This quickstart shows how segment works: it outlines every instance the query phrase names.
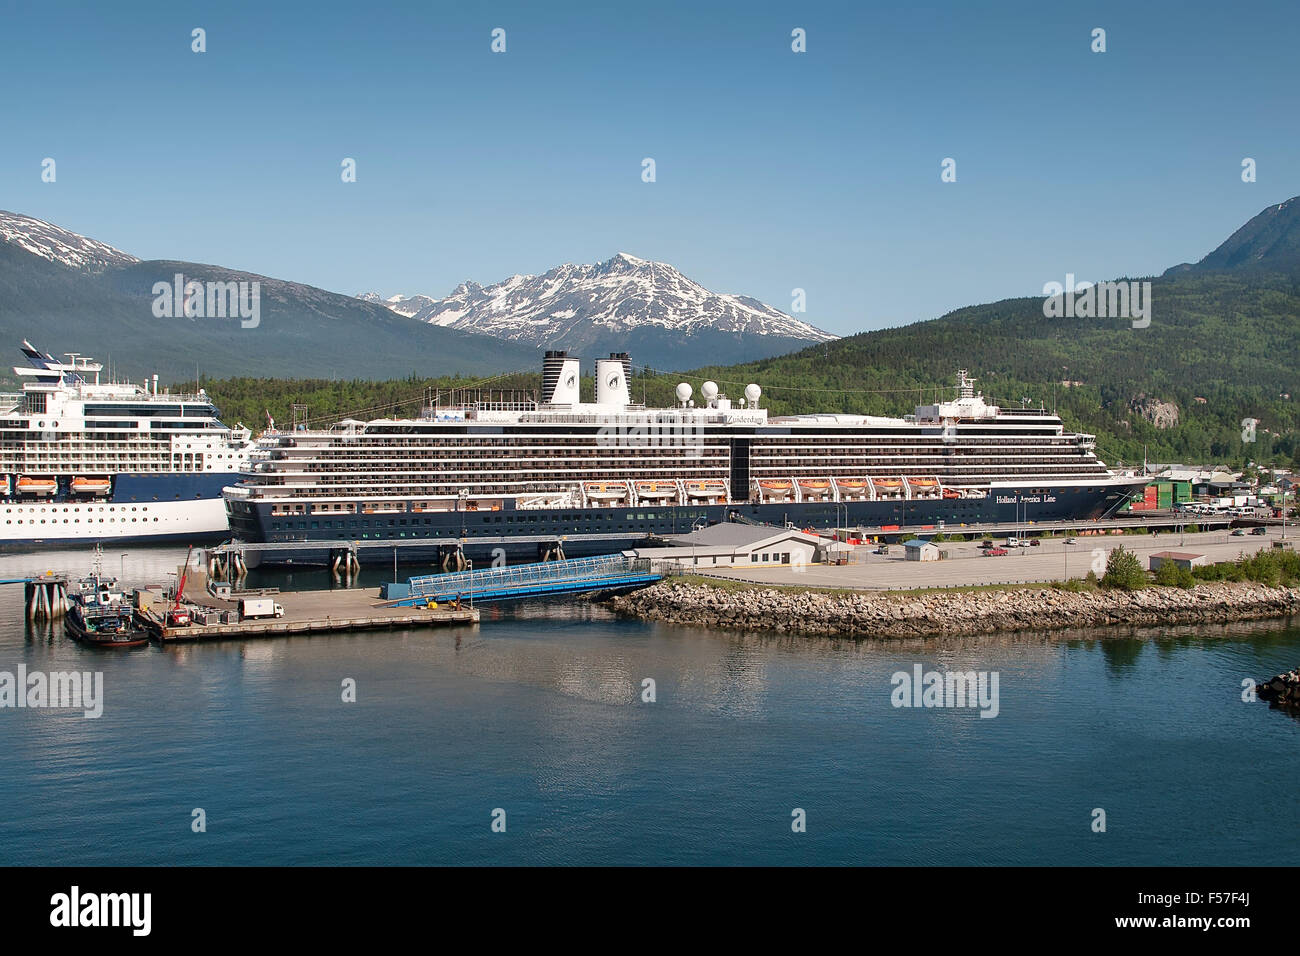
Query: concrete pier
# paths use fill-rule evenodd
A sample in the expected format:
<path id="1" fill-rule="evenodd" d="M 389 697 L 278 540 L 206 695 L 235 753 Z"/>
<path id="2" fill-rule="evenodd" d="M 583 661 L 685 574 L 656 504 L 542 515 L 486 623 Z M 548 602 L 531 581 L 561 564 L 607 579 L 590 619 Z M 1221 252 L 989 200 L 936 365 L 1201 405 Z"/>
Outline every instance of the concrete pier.
<path id="1" fill-rule="evenodd" d="M 480 619 L 478 610 L 463 606 L 459 609 L 446 605 L 435 607 L 392 607 L 379 600 L 378 588 L 290 592 L 279 592 L 273 598 L 285 608 L 285 616 L 253 619 L 231 623 L 194 624 L 184 627 L 167 627 L 163 624 L 169 604 L 161 594 L 147 596 L 140 612 L 155 638 L 164 643 L 191 641 L 239 639 L 245 637 L 268 637 L 348 631 L 478 624 Z M 224 601 L 200 590 L 192 591 L 187 584 L 185 603 L 216 611 L 238 611 L 238 600 Z"/>

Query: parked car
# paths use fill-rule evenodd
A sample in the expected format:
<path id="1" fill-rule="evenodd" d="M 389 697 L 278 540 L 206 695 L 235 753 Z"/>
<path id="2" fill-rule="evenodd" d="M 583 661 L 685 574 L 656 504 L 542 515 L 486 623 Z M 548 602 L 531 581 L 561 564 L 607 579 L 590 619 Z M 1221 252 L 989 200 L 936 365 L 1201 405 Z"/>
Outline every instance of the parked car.
<path id="1" fill-rule="evenodd" d="M 1073 545 L 1076 543 L 1076 539 L 1074 537 L 1070 537 L 1065 539 L 1064 544 L 1067 545 Z"/>
<path id="2" fill-rule="evenodd" d="M 1245 536 L 1246 533 L 1244 529 L 1240 528 L 1235 528 L 1231 533 L 1232 536 Z"/>
<path id="3" fill-rule="evenodd" d="M 1268 531 L 1267 526 L 1258 526 L 1253 528 L 1252 528 L 1250 533 L 1253 535 L 1266 535 Z"/>
<path id="4" fill-rule="evenodd" d="M 1006 548 L 998 547 L 993 547 L 984 552 L 985 556 L 1006 556 L 1009 552 Z"/>
<path id="5" fill-rule="evenodd" d="M 889 555 L 889 546 L 886 544 L 882 544 L 873 551 L 872 553 L 879 555 Z"/>
<path id="6" fill-rule="evenodd" d="M 1041 545 L 1040 539 L 1034 538 L 1036 539 L 1030 539 L 1028 543 L 1030 546 L 1037 547 Z"/>

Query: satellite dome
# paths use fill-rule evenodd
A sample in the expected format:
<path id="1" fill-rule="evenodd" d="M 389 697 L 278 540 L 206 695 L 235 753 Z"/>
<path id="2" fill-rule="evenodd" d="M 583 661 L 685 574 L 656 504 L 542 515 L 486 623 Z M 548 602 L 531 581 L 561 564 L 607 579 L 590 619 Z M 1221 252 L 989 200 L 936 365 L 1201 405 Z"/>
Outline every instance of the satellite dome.
<path id="1" fill-rule="evenodd" d="M 705 381 L 701 387 L 701 394 L 706 401 L 712 401 L 718 394 L 718 385 L 712 381 Z"/>
<path id="2" fill-rule="evenodd" d="M 692 396 L 693 390 L 690 384 L 683 382 L 676 385 L 675 393 L 678 400 L 683 403 L 689 400 Z"/>
<path id="3" fill-rule="evenodd" d="M 744 393 L 749 404 L 753 405 L 757 403 L 762 394 L 761 389 L 757 384 L 752 383 L 746 386 Z"/>

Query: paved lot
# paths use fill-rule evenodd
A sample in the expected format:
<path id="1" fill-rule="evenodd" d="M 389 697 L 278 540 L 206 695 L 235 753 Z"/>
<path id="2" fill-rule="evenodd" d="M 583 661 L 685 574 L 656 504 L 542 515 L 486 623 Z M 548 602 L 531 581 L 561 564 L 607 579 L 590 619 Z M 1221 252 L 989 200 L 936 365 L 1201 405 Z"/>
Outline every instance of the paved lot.
<path id="1" fill-rule="evenodd" d="M 1095 566 L 1099 575 L 1103 573 L 1108 552 L 1121 544 L 1138 555 L 1145 568 L 1151 553 L 1168 550 L 1205 554 L 1211 562 L 1231 560 L 1243 553 L 1252 554 L 1283 537 L 1279 528 L 1270 528 L 1268 535 L 1235 537 L 1224 531 L 1191 534 L 1125 535 L 1078 537 L 1074 545 L 1066 546 L 1063 539 L 1043 539 L 1039 547 L 1022 548 L 1000 557 L 983 557 L 978 542 L 945 542 L 938 545 L 951 556 L 938 562 L 905 561 L 901 544 L 892 546 L 890 556 L 873 555 L 866 545 L 855 549 L 853 563 L 840 567 L 827 566 L 750 568 L 701 572 L 718 577 L 772 584 L 863 589 L 891 589 L 1011 583 L 1028 583 L 1084 577 Z M 1288 526 L 1286 539 L 1300 545 L 1300 529 Z"/>

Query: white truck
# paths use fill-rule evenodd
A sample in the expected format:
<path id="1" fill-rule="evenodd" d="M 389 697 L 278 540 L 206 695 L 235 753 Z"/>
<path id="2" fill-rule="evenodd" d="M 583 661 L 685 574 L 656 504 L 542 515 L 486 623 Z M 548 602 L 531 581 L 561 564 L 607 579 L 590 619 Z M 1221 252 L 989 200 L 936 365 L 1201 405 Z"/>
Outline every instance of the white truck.
<path id="1" fill-rule="evenodd" d="M 268 598 L 242 599 L 240 603 L 240 616 L 242 620 L 270 617 L 278 618 L 284 616 L 284 608 L 273 600 Z"/>

